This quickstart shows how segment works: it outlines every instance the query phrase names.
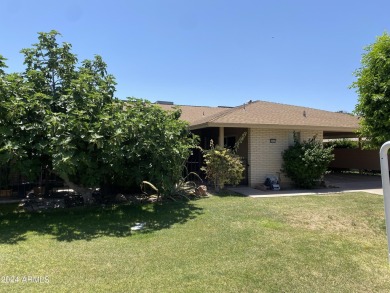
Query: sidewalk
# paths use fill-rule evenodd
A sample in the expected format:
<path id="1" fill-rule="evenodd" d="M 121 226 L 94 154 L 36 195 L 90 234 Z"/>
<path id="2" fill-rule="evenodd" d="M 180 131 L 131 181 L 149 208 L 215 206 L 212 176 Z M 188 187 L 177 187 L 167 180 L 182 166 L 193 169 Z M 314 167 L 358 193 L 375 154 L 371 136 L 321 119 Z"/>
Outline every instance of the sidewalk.
<path id="1" fill-rule="evenodd" d="M 319 195 L 350 192 L 366 192 L 379 195 L 383 195 L 383 191 L 380 176 L 376 176 L 352 174 L 330 174 L 325 177 L 325 180 L 329 188 L 313 189 L 309 189 L 305 190 L 301 189 L 292 189 L 276 191 L 269 190 L 265 191 L 260 190 L 244 186 L 238 187 L 230 187 L 228 190 L 250 197 L 256 198 L 267 197 L 282 197 L 291 196 L 314 195 Z"/>
<path id="2" fill-rule="evenodd" d="M 329 188 L 320 189 L 302 190 L 298 190 L 291 189 L 293 190 L 268 191 L 264 191 L 248 187 L 232 187 L 230 188 L 226 188 L 230 191 L 238 193 L 246 196 L 255 198 L 268 197 L 283 197 L 292 196 L 315 195 L 322 195 L 339 193 L 352 192 L 366 192 L 379 195 L 383 195 L 383 189 L 358 189 L 360 190 L 355 189 Z"/>

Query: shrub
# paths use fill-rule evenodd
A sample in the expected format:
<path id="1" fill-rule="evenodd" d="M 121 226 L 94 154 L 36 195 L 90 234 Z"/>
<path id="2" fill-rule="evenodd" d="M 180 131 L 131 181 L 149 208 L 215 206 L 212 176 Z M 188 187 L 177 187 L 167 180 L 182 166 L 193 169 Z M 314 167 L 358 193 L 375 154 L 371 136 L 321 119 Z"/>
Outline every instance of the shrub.
<path id="1" fill-rule="evenodd" d="M 282 153 L 283 159 L 283 171 L 298 187 L 309 188 L 313 188 L 318 182 L 324 174 L 330 162 L 333 160 L 334 156 L 332 153 L 332 147 L 324 148 L 321 142 L 316 141 L 316 136 L 315 136 L 307 141 L 299 142 L 295 137 L 294 141 L 294 145 L 290 147 Z"/>
<path id="2" fill-rule="evenodd" d="M 200 169 L 205 172 L 207 177 L 214 185 L 216 191 L 223 189 L 225 184 L 231 184 L 235 185 L 240 183 L 243 178 L 243 173 L 245 168 L 240 157 L 235 153 L 236 146 L 234 150 L 218 146 L 214 147 L 213 141 L 211 140 L 209 150 L 203 150 L 205 163 L 205 166 Z"/>
<path id="3" fill-rule="evenodd" d="M 330 141 L 324 143 L 324 147 L 340 148 L 355 149 L 359 148 L 359 144 L 358 141 L 355 141 L 347 139 L 339 139 Z"/>

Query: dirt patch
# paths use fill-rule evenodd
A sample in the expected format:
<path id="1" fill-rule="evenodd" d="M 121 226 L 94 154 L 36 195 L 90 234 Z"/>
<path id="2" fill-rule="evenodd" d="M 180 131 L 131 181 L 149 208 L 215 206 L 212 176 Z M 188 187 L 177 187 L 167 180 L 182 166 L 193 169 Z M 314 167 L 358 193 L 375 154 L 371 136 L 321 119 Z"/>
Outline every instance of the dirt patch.
<path id="1" fill-rule="evenodd" d="M 296 228 L 301 228 L 314 231 L 316 230 L 323 231 L 341 233 L 361 233 L 375 235 L 380 231 L 379 227 L 373 227 L 371 219 L 379 217 L 379 215 L 372 215 L 365 217 L 362 215 L 347 214 L 341 208 L 340 210 L 333 208 L 324 208 L 322 209 L 314 210 L 303 209 L 298 211 L 296 210 L 291 213 L 284 214 L 286 222 L 289 225 Z"/>

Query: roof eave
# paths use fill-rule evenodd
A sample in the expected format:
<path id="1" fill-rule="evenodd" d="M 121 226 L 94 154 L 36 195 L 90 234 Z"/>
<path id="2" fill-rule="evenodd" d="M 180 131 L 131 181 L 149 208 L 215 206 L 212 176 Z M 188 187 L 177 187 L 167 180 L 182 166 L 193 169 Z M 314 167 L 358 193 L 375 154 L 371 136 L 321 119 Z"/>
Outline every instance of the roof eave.
<path id="1" fill-rule="evenodd" d="M 272 129 L 299 129 L 306 130 L 304 129 L 328 131 L 343 132 L 355 132 L 359 129 L 357 127 L 333 126 L 325 126 L 327 125 L 321 126 L 304 125 L 272 124 L 256 124 L 234 123 L 226 123 L 210 122 L 198 124 L 190 125 L 190 129 L 193 130 L 205 128 L 210 127 L 220 127 L 243 128 L 260 128 L 265 129 L 263 128 Z"/>

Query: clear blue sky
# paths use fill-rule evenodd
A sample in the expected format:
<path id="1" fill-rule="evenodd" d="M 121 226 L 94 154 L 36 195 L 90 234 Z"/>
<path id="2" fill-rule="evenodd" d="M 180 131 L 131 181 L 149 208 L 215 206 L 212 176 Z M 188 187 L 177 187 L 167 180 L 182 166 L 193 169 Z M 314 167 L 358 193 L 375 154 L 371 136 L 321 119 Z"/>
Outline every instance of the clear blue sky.
<path id="1" fill-rule="evenodd" d="M 27 0 L 0 0 L 1 9 L 0 26 L 0 53 L 8 59 L 9 71 L 23 71 L 23 59 L 19 51 L 37 41 L 37 32 L 55 29 L 63 35 L 61 40 L 71 43 L 79 59 L 92 58 L 94 54 L 100 54 L 108 65 L 109 72 L 115 76 L 117 81 L 117 97 L 122 98 L 129 96 L 147 99 L 151 101 L 164 100 L 172 101 L 176 104 L 204 105 L 215 106 L 220 105 L 235 106 L 250 100 L 262 100 L 311 107 L 333 111 L 341 110 L 352 111 L 357 103 L 357 94 L 349 86 L 354 80 L 353 72 L 359 67 L 364 47 L 374 42 L 377 36 L 390 31 L 390 0 L 353 1 L 349 0 L 308 1 L 298 0 L 281 1 L 241 0 L 234 1 L 224 0 L 76 0 L 61 1 Z"/>

